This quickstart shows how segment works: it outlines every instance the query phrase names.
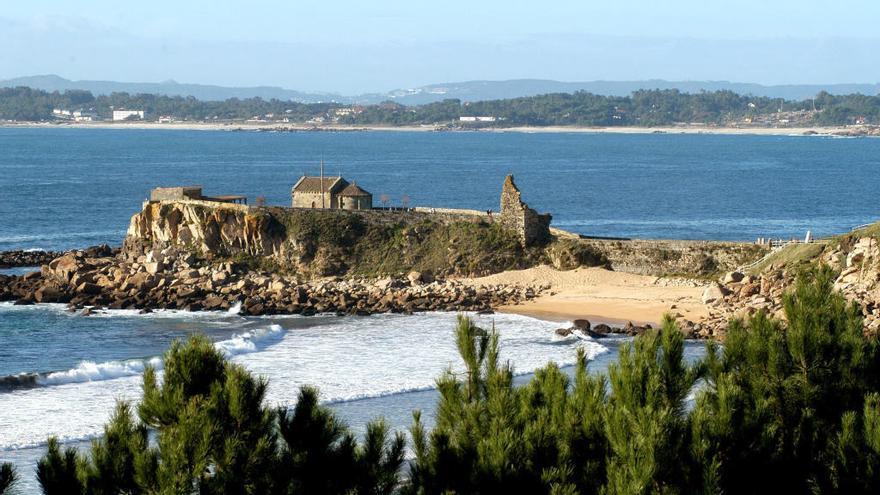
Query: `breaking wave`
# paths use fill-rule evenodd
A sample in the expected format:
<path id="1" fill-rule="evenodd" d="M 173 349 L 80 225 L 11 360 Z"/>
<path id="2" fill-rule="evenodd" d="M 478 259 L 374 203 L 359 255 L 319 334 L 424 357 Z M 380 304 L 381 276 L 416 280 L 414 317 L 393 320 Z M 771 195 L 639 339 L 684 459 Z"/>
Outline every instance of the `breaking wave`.
<path id="1" fill-rule="evenodd" d="M 91 361 L 82 361 L 73 369 L 43 373 L 24 373 L 0 377 L 0 391 L 8 391 L 18 389 L 110 380 L 126 377 L 141 375 L 148 365 L 159 371 L 165 366 L 160 356 L 144 359 L 134 359 L 122 361 L 111 361 L 98 363 Z M 216 342 L 214 346 L 228 358 L 261 350 L 282 338 L 285 330 L 279 325 L 273 324 L 268 327 L 249 331 L 234 335 L 230 339 Z"/>

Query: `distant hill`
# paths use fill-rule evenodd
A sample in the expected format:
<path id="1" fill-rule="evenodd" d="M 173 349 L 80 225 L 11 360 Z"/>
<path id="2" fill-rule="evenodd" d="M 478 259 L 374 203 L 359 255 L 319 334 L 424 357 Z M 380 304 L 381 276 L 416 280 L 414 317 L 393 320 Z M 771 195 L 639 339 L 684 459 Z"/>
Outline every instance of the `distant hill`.
<path id="1" fill-rule="evenodd" d="M 472 81 L 430 85 L 408 90 L 398 90 L 390 92 L 387 96 L 394 101 L 404 104 L 422 104 L 453 98 L 465 101 L 480 101 L 521 97 L 552 93 L 572 93 L 578 91 L 583 91 L 606 96 L 627 96 L 640 89 L 677 89 L 686 93 L 697 93 L 703 91 L 729 90 L 739 94 L 796 100 L 810 99 L 822 91 L 840 95 L 857 93 L 874 96 L 880 93 L 880 84 L 775 85 L 771 86 L 748 83 L 737 83 L 725 81 L 669 81 L 663 80 L 619 81 L 563 82 L 550 80 L 530 79 L 519 79 L 503 81 Z"/>
<path id="2" fill-rule="evenodd" d="M 220 101 L 232 98 L 241 99 L 259 97 L 266 100 L 273 99 L 306 103 L 313 103 L 333 101 L 350 102 L 339 95 L 327 93 L 310 93 L 269 86 L 245 87 L 230 87 L 196 84 L 184 84 L 171 81 L 156 83 L 137 83 L 106 81 L 93 81 L 89 80 L 73 81 L 54 75 L 38 75 L 0 81 L 0 87 L 9 87 L 24 86 L 47 91 L 62 91 L 76 89 L 91 91 L 95 95 L 105 95 L 115 92 L 138 93 L 174 96 L 190 96 L 207 101 Z"/>
<path id="3" fill-rule="evenodd" d="M 144 93 L 174 96 L 190 96 L 207 101 L 217 101 L 232 98 L 249 98 L 256 97 L 306 103 L 328 102 L 374 104 L 389 100 L 408 105 L 424 104 L 452 98 L 464 101 L 480 101 L 512 98 L 553 93 L 570 93 L 584 91 L 607 96 L 626 96 L 639 89 L 678 89 L 686 94 L 704 91 L 730 90 L 739 94 L 798 100 L 808 99 L 823 91 L 838 95 L 858 93 L 868 95 L 880 95 L 880 84 L 839 84 L 783 85 L 767 86 L 758 84 L 721 81 L 670 81 L 662 80 L 566 82 L 536 79 L 522 79 L 502 81 L 471 81 L 428 85 L 411 89 L 400 89 L 384 93 L 376 93 L 348 96 L 331 93 L 311 93 L 271 86 L 239 87 L 178 83 L 174 81 L 155 83 L 137 83 L 87 80 L 73 81 L 54 75 L 39 75 L 0 81 L 0 87 L 26 86 L 47 91 L 63 91 L 71 89 L 88 90 L 97 96 L 115 92 Z"/>

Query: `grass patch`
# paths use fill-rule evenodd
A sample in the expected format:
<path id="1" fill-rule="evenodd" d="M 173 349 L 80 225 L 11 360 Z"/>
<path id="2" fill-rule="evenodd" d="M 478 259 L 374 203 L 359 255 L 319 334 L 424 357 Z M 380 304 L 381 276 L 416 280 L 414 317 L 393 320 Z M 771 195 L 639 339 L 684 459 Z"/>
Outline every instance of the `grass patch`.
<path id="1" fill-rule="evenodd" d="M 749 274 L 758 274 L 766 270 L 772 265 L 779 267 L 794 267 L 811 262 L 821 255 L 825 248 L 825 243 L 813 243 L 809 244 L 793 244 L 785 247 L 769 256 L 761 262 L 748 270 Z"/>

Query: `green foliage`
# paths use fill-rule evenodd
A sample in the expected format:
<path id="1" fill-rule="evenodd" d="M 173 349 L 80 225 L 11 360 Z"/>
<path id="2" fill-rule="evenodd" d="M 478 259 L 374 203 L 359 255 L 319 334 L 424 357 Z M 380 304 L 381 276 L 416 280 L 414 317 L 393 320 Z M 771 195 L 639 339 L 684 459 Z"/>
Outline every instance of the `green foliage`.
<path id="1" fill-rule="evenodd" d="M 856 447 L 858 423 L 852 411 L 862 411 L 867 403 L 865 394 L 878 391 L 876 340 L 864 338 L 861 318 L 857 308 L 832 290 L 834 276 L 830 269 L 825 267 L 806 272 L 798 280 L 795 290 L 784 298 L 787 326 L 760 314 L 748 322 L 734 322 L 729 330 L 722 357 L 713 346 L 707 359 L 707 389 L 699 397 L 694 413 L 694 443 L 697 459 L 704 467 L 704 478 L 728 492 L 738 493 L 754 490 L 754 478 L 765 479 L 764 488 L 769 492 L 806 493 L 813 491 L 836 492 L 852 478 L 838 476 L 836 463 L 850 464 L 843 452 Z M 712 474 L 705 471 L 708 466 L 717 466 Z"/>
<path id="2" fill-rule="evenodd" d="M 296 254 L 301 265 L 305 262 L 312 275 L 399 276 L 414 270 L 440 275 L 485 275 L 506 270 L 531 266 L 543 258 L 541 249 L 524 250 L 515 234 L 498 224 L 480 221 L 446 220 L 401 212 L 373 212 L 368 217 L 347 211 L 309 210 L 298 210 L 293 212 L 277 212 L 279 219 L 285 226 L 290 245 L 289 253 Z"/>
<path id="3" fill-rule="evenodd" d="M 498 363 L 498 333 L 477 328 L 469 318 L 460 317 L 456 333 L 457 344 L 465 367 L 463 375 L 448 371 L 437 383 L 441 397 L 437 409 L 437 425 L 431 433 L 426 432 L 417 411 L 412 429 L 415 457 L 411 469 L 411 484 L 406 489 L 413 493 L 569 493 L 597 493 L 601 476 L 605 471 L 604 454 L 606 449 L 600 414 L 605 393 L 604 378 L 587 375 L 584 354 L 579 354 L 575 383 L 571 388 L 568 377 L 553 364 L 537 372 L 535 377 L 526 387 L 514 388 L 512 368 Z"/>
<path id="4" fill-rule="evenodd" d="M 566 239 L 561 239 L 549 245 L 546 250 L 547 256 L 554 267 L 559 270 L 571 270 L 583 266 L 589 267 L 609 265 L 609 261 L 604 253 L 598 249 L 593 245 L 578 240 Z"/>
<path id="5" fill-rule="evenodd" d="M 355 262 L 351 263 L 354 273 L 360 275 L 399 275 L 414 270 L 440 275 L 485 275 L 510 269 L 523 268 L 535 264 L 541 257 L 541 250 L 523 250 L 516 236 L 496 223 L 462 221 L 440 222 L 433 220 L 425 220 L 419 223 L 386 225 L 371 225 L 354 254 Z"/>
<path id="6" fill-rule="evenodd" d="M 142 424 L 136 424 L 130 405 L 124 402 L 119 402 L 109 423 L 104 427 L 104 437 L 93 441 L 88 461 L 81 458 L 78 468 L 79 478 L 84 486 L 86 494 L 113 495 L 121 492 L 131 494 L 148 493 L 147 487 L 156 488 L 156 481 L 153 475 L 156 470 L 158 460 L 156 451 L 148 447 L 148 435 L 146 427 Z"/>
<path id="7" fill-rule="evenodd" d="M 815 99 L 791 101 L 737 94 L 731 91 L 688 93 L 671 90 L 639 90 L 626 97 L 597 95 L 586 92 L 560 93 L 497 100 L 465 102 L 455 99 L 415 106 L 406 106 L 392 102 L 362 106 L 355 112 L 341 118 L 342 124 L 377 125 L 458 124 L 461 116 L 494 116 L 499 120 L 490 124 L 482 123 L 477 126 L 541 126 L 564 125 L 600 126 L 655 126 L 686 122 L 721 124 L 752 117 L 772 115 L 780 110 L 787 112 L 812 111 L 815 105 L 814 123 L 821 125 L 843 125 L 862 120 L 872 124 L 880 123 L 880 97 L 856 94 L 835 96 L 822 91 Z M 115 93 L 96 97 L 86 91 L 47 92 L 24 87 L 0 89 L 0 119 L 40 121 L 52 120 L 52 109 L 92 109 L 104 118 L 110 118 L 113 107 L 143 109 L 149 116 L 172 115 L 179 119 L 199 121 L 261 119 L 267 115 L 302 124 L 316 118 L 334 119 L 336 109 L 344 106 L 337 103 L 300 103 L 271 99 L 251 98 L 243 99 L 233 98 L 222 101 L 202 101 L 189 97 L 143 94 Z"/>
<path id="8" fill-rule="evenodd" d="M 683 337 L 671 318 L 666 318 L 659 333 L 651 332 L 636 340 L 633 345 L 622 345 L 617 363 L 609 366 L 609 378 L 611 389 L 604 415 L 609 452 L 607 493 L 631 494 L 636 493 L 680 493 L 688 473 L 689 421 L 685 409 L 685 399 L 699 375 L 699 368 L 685 366 L 683 358 Z"/>
<path id="9" fill-rule="evenodd" d="M 658 332 L 648 333 L 621 347 L 617 363 L 609 366 L 607 388 L 602 378 L 588 375 L 583 357 L 578 361 L 574 385 L 553 365 L 538 371 L 527 386 L 512 388 L 510 368 L 497 365 L 497 341 L 465 319 L 459 322 L 457 337 L 466 372 L 463 376 L 448 373 L 437 383 L 441 394 L 435 431 L 426 432 L 417 413 L 412 431 L 416 455 L 409 491 L 415 493 L 493 493 L 520 489 L 532 493 L 875 493 L 880 485 L 880 393 L 877 342 L 862 335 L 862 323 L 857 309 L 832 290 L 833 274 L 826 267 L 805 272 L 785 301 L 787 324 L 759 314 L 748 322 L 733 321 L 722 353 L 717 344 L 708 344 L 706 358 L 690 366 L 684 360 L 682 335 L 670 318 Z M 696 402 L 689 406 L 688 395 L 696 393 Z"/>
<path id="10" fill-rule="evenodd" d="M 18 476 L 12 464 L 10 463 L 2 463 L 0 466 L 0 495 L 11 493 L 11 490 L 18 481 Z"/>
<path id="11" fill-rule="evenodd" d="M 38 478 L 44 493 L 133 494 L 182 494 L 345 493 L 388 494 L 398 485 L 397 474 L 403 462 L 405 441 L 401 433 L 390 438 L 386 422 L 377 421 L 370 424 L 362 444 L 324 407 L 318 404 L 316 390 L 305 388 L 300 391 L 299 401 L 293 411 L 275 410 L 264 405 L 267 382 L 225 359 L 206 337 L 194 336 L 187 342 L 175 342 L 164 356 L 164 376 L 160 384 L 152 367 L 144 373 L 144 396 L 137 412 L 141 422 L 136 421 L 130 405 L 120 402 L 101 439 L 93 441 L 89 455 L 79 455 L 74 448 L 61 449 L 55 439 L 50 439 L 47 454 L 39 461 Z M 148 427 L 157 435 L 153 446 L 148 440 Z"/>
<path id="12" fill-rule="evenodd" d="M 62 450 L 55 437 L 48 439 L 47 454 L 37 464 L 37 479 L 45 495 L 72 495 L 85 493 L 85 488 L 78 476 L 78 465 L 82 462 L 75 448 L 68 447 Z"/>
<path id="13" fill-rule="evenodd" d="M 284 444 L 281 454 L 281 465 L 286 467 L 283 486 L 290 486 L 295 493 L 340 493 L 387 494 L 398 484 L 398 472 L 404 460 L 405 442 L 404 436 L 398 432 L 390 441 L 387 423 L 380 420 L 368 424 L 364 445 L 359 445 L 352 434 L 347 429 L 329 410 L 318 405 L 318 395 L 316 389 L 304 387 L 300 392 L 294 411 L 279 410 L 279 428 Z"/>

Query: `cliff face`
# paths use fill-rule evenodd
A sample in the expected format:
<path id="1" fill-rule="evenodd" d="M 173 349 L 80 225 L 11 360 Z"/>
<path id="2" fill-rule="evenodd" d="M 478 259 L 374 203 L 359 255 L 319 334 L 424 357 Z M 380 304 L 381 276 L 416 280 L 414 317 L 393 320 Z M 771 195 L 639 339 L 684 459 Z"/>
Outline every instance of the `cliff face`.
<path id="1" fill-rule="evenodd" d="M 371 211 L 363 212 L 277 208 L 259 208 L 195 201 L 146 203 L 143 210 L 132 217 L 125 242 L 125 254 L 134 258 L 152 251 L 173 247 L 191 251 L 208 259 L 236 261 L 263 268 L 296 273 L 306 278 L 333 275 L 357 275 L 372 276 L 405 274 L 412 269 L 439 275 L 481 275 L 509 269 L 531 266 L 542 258 L 542 250 L 522 248 L 515 233 L 478 215 L 433 215 L 428 213 Z"/>
<path id="2" fill-rule="evenodd" d="M 360 276 L 402 275 L 414 270 L 441 276 L 479 276 L 546 263 L 563 270 L 584 266 L 607 266 L 614 270 L 655 275 L 710 276 L 731 270 L 761 256 L 764 248 L 747 244 L 674 241 L 610 241 L 578 239 L 572 234 L 558 239 L 550 238 L 538 245 L 523 246 L 523 230 L 484 215 L 416 212 L 316 210 L 269 207 L 258 208 L 200 201 L 147 202 L 143 210 L 132 217 L 125 243 L 125 253 L 133 258 L 170 247 L 186 250 L 210 260 L 241 262 L 260 269 L 294 273 L 303 278 L 337 275 Z"/>
<path id="3" fill-rule="evenodd" d="M 147 203 L 141 212 L 133 216 L 130 222 L 125 243 L 126 250 L 160 249 L 171 246 L 183 246 L 200 252 L 221 255 L 244 253 L 256 256 L 283 256 L 284 230 L 271 215 L 263 213 L 250 213 L 247 208 L 234 205 L 213 205 L 197 201 L 177 202 Z"/>

